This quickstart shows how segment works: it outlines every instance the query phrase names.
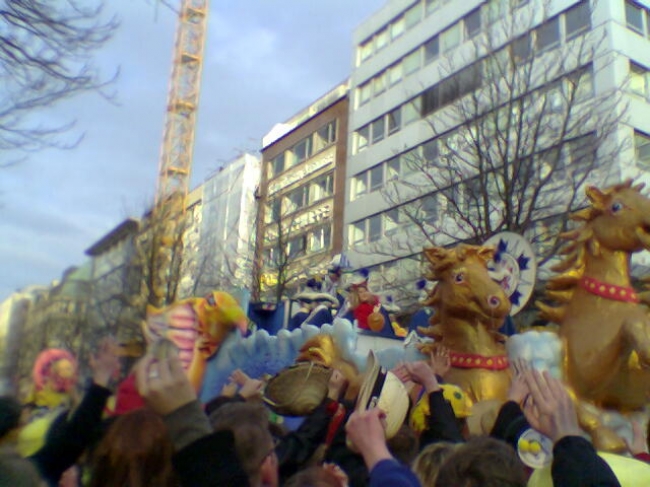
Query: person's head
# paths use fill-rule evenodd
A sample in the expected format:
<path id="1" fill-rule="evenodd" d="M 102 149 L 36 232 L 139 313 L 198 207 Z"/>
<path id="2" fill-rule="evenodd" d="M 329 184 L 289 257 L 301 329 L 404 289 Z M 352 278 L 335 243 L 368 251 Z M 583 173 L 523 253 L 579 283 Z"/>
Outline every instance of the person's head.
<path id="1" fill-rule="evenodd" d="M 319 466 L 315 466 L 303 470 L 290 477 L 288 481 L 284 484 L 284 487 L 341 487 L 341 482 L 331 471 Z"/>
<path id="2" fill-rule="evenodd" d="M 8 437 L 13 433 L 17 431 L 21 424 L 22 406 L 16 399 L 10 396 L 2 396 L 0 399 L 0 440 L 6 439 Z"/>
<path id="3" fill-rule="evenodd" d="M 41 478 L 32 462 L 17 455 L 9 454 L 0 454 L 0 487 L 44 487 L 47 485 Z"/>
<path id="4" fill-rule="evenodd" d="M 512 447 L 502 441 L 487 437 L 476 437 L 461 446 L 442 463 L 434 486 L 441 487 L 457 486 L 462 487 L 523 487 L 527 484 L 523 466 Z"/>
<path id="5" fill-rule="evenodd" d="M 444 461 L 456 450 L 459 445 L 454 443 L 446 442 L 439 442 L 428 445 L 424 448 L 415 459 L 412 465 L 412 469 L 420 481 L 423 486 L 434 486 L 440 468 Z"/>
<path id="6" fill-rule="evenodd" d="M 93 471 L 90 487 L 97 487 L 111 485 L 127 485 L 131 487 L 159 486 L 170 487 L 176 485 L 171 460 L 173 452 L 173 447 L 164 423 L 158 415 L 144 407 L 118 417 L 111 425 L 95 451 L 93 462 Z"/>
<path id="7" fill-rule="evenodd" d="M 335 283 L 339 281 L 341 277 L 342 273 L 342 269 L 337 266 L 333 266 L 328 268 L 328 276 L 331 281 Z"/>
<path id="8" fill-rule="evenodd" d="M 278 465 L 274 441 L 269 429 L 268 412 L 262 405 L 251 403 L 230 403 L 222 406 L 210 415 L 210 421 L 215 431 L 230 430 L 234 436 L 237 455 L 243 469 L 248 476 L 251 486 L 267 485 L 273 487 L 278 486 Z"/>
<path id="9" fill-rule="evenodd" d="M 387 445 L 392 455 L 400 462 L 409 466 L 418 454 L 419 444 L 418 438 L 414 431 L 410 426 L 403 424 L 400 428 L 395 436 L 387 440 Z"/>

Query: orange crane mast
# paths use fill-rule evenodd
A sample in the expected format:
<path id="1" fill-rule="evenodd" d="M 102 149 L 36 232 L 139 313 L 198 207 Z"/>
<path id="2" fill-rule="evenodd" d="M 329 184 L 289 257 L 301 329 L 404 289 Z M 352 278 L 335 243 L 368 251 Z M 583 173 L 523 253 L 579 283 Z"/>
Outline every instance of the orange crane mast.
<path id="1" fill-rule="evenodd" d="M 152 266 L 150 273 L 150 293 L 149 304 L 160 306 L 167 304 L 175 298 L 176 289 L 168 289 L 174 278 L 173 273 L 179 271 L 179 247 L 182 243 L 183 222 L 190 182 L 195 135 L 196 117 L 199 98 L 207 29 L 208 0 L 182 0 L 177 29 L 162 146 L 161 150 L 155 200 L 151 218 L 154 235 L 153 239 Z"/>

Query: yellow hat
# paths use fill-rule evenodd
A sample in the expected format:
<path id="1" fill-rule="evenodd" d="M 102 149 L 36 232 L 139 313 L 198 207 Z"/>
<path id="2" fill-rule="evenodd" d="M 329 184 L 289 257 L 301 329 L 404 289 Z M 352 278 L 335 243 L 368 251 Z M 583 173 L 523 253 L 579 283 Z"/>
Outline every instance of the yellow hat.
<path id="1" fill-rule="evenodd" d="M 598 452 L 598 454 L 610 467 L 616 476 L 622 487 L 640 487 L 650 485 L 650 465 L 642 461 L 614 454 Z M 551 465 L 549 465 L 534 471 L 529 480 L 528 487 L 552 487 L 553 483 L 551 475 Z"/>
<path id="2" fill-rule="evenodd" d="M 459 386 L 452 384 L 442 384 L 443 396 L 451 405 L 455 415 L 458 418 L 466 418 L 470 416 L 473 404 L 469 397 Z M 427 422 L 427 418 L 430 414 L 428 395 L 423 395 L 412 410 L 409 423 L 412 428 L 418 433 L 422 432 L 426 428 Z"/>

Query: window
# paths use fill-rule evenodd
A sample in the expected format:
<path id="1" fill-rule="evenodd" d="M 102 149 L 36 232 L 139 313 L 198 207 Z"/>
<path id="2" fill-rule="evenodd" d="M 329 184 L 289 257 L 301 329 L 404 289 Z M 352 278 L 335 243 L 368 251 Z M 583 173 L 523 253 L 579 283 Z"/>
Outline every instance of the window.
<path id="1" fill-rule="evenodd" d="M 384 231 L 385 235 L 389 236 L 395 233 L 399 226 L 400 225 L 398 209 L 394 208 L 382 214 L 384 221 Z"/>
<path id="2" fill-rule="evenodd" d="M 422 17 L 422 3 L 419 1 L 413 5 L 410 9 L 405 12 L 404 16 L 405 24 L 405 28 L 408 29 L 414 26 L 415 24 L 419 23 Z"/>
<path id="3" fill-rule="evenodd" d="M 482 79 L 482 72 L 478 63 L 465 68 L 452 77 L 456 82 L 458 86 L 458 96 L 460 97 L 472 92 L 480 87 Z"/>
<path id="4" fill-rule="evenodd" d="M 291 213 L 298 210 L 302 208 L 308 204 L 308 186 L 302 186 L 284 195 L 283 199 L 284 207 L 285 214 Z"/>
<path id="5" fill-rule="evenodd" d="M 437 35 L 425 43 L 424 48 L 424 58 L 425 65 L 437 59 L 440 53 L 439 39 Z"/>
<path id="6" fill-rule="evenodd" d="M 532 54 L 531 37 L 529 33 L 514 40 L 511 45 L 513 57 L 514 57 L 515 61 L 521 61 L 528 60 Z"/>
<path id="7" fill-rule="evenodd" d="M 282 153 L 275 157 L 271 162 L 271 166 L 270 177 L 274 177 L 283 172 L 285 168 L 285 152 Z"/>
<path id="8" fill-rule="evenodd" d="M 583 69 L 574 73 L 573 73 L 566 78 L 566 83 L 568 87 L 567 97 L 569 97 L 572 89 L 575 90 L 574 96 L 575 100 L 580 101 L 593 97 L 593 79 L 591 69 Z"/>
<path id="9" fill-rule="evenodd" d="M 570 165 L 573 176 L 584 175 L 594 164 L 596 155 L 595 152 L 597 146 L 594 134 L 590 134 L 571 141 L 567 144 L 568 159 L 567 164 Z"/>
<path id="10" fill-rule="evenodd" d="M 281 199 L 272 199 L 268 204 L 266 208 L 265 217 L 265 222 L 267 224 L 279 221 L 281 217 Z"/>
<path id="11" fill-rule="evenodd" d="M 489 1 L 486 7 L 487 13 L 487 22 L 490 23 L 496 22 L 498 20 L 508 13 L 509 7 L 509 0 L 489 0 Z"/>
<path id="12" fill-rule="evenodd" d="M 428 166 L 434 164 L 439 155 L 437 143 L 437 140 L 434 139 L 427 142 L 421 147 L 423 147 L 422 151 L 423 159 L 424 163 Z"/>
<path id="13" fill-rule="evenodd" d="M 439 96 L 439 89 L 438 85 L 434 85 L 425 91 L 422 96 L 422 115 L 425 116 L 435 111 L 440 107 Z"/>
<path id="14" fill-rule="evenodd" d="M 457 23 L 440 34 L 440 47 L 442 51 L 446 53 L 450 50 L 457 46 L 460 42 L 461 31 L 460 28 L 460 23 Z"/>
<path id="15" fill-rule="evenodd" d="M 471 13 L 464 17 L 465 37 L 467 39 L 471 39 L 479 34 L 481 29 L 481 9 L 476 9 Z"/>
<path id="16" fill-rule="evenodd" d="M 304 253 L 306 246 L 306 235 L 303 235 L 290 239 L 287 245 L 287 254 L 289 258 L 295 258 L 300 256 Z"/>
<path id="17" fill-rule="evenodd" d="M 400 167 L 403 176 L 409 175 L 417 170 L 422 164 L 421 148 L 422 147 L 418 146 L 400 155 Z"/>
<path id="18" fill-rule="evenodd" d="M 560 39 L 559 19 L 557 17 L 547 22 L 536 29 L 536 47 L 538 51 L 543 51 L 555 47 L 559 45 Z"/>
<path id="19" fill-rule="evenodd" d="M 421 99 L 418 97 L 412 99 L 403 105 L 403 113 L 402 111 L 403 125 L 405 126 L 416 120 L 420 118 L 421 103 Z"/>
<path id="20" fill-rule="evenodd" d="M 440 108 L 454 101 L 459 98 L 460 89 L 458 80 L 456 76 L 453 76 L 442 81 L 439 86 L 439 92 Z"/>
<path id="21" fill-rule="evenodd" d="M 403 63 L 404 75 L 407 76 L 417 71 L 420 67 L 420 49 L 417 49 L 409 54 L 403 59 Z"/>
<path id="22" fill-rule="evenodd" d="M 358 64 L 363 62 L 372 56 L 373 50 L 373 39 L 369 39 L 360 45 L 358 49 Z"/>
<path id="23" fill-rule="evenodd" d="M 375 191 L 379 189 L 383 186 L 383 165 L 381 164 L 370 169 L 370 188 L 369 192 Z"/>
<path id="24" fill-rule="evenodd" d="M 368 180 L 368 172 L 364 171 L 363 173 L 357 175 L 352 178 L 352 200 L 354 200 L 368 191 L 367 178 Z"/>
<path id="25" fill-rule="evenodd" d="M 313 144 L 314 148 L 314 152 L 320 151 L 322 149 L 335 142 L 336 138 L 336 120 L 335 120 L 328 123 L 319 129 L 314 133 L 314 140 Z"/>
<path id="26" fill-rule="evenodd" d="M 590 9 L 588 1 L 584 1 L 568 10 L 565 15 L 565 26 L 566 38 L 569 39 L 590 29 Z"/>
<path id="27" fill-rule="evenodd" d="M 399 178 L 400 170 L 400 161 L 399 157 L 395 157 L 386 162 L 386 180 L 389 181 L 396 180 Z"/>
<path id="28" fill-rule="evenodd" d="M 644 8 L 631 1 L 626 1 L 625 7 L 626 15 L 626 19 L 627 27 L 633 30 L 642 35 L 644 34 Z"/>
<path id="29" fill-rule="evenodd" d="M 331 196 L 333 192 L 333 174 L 329 174 L 317 178 L 310 183 L 309 205 L 324 198 Z"/>
<path id="30" fill-rule="evenodd" d="M 357 153 L 367 148 L 369 141 L 370 127 L 371 126 L 367 125 L 360 128 L 356 133 L 356 143 Z"/>
<path id="31" fill-rule="evenodd" d="M 398 107 L 387 114 L 388 128 L 388 135 L 392 134 L 400 130 L 401 126 L 401 107 Z"/>
<path id="32" fill-rule="evenodd" d="M 351 244 L 358 244 L 364 242 L 366 238 L 366 231 L 365 229 L 366 225 L 366 221 L 362 220 L 351 224 L 349 228 L 349 240 Z"/>
<path id="33" fill-rule="evenodd" d="M 563 93 L 562 95 L 561 86 L 562 86 L 560 82 L 555 82 L 548 87 L 544 90 L 543 95 L 545 98 L 545 111 L 557 113 L 562 112 L 564 104 Z"/>
<path id="34" fill-rule="evenodd" d="M 373 216 L 368 219 L 368 241 L 373 242 L 378 241 L 382 236 L 382 218 L 381 214 Z"/>
<path id="35" fill-rule="evenodd" d="M 429 14 L 442 5 L 442 0 L 426 0 L 426 13 Z"/>
<path id="36" fill-rule="evenodd" d="M 394 39 L 402 35 L 405 29 L 405 21 L 403 15 L 393 21 L 390 26 L 390 30 L 391 38 Z"/>
<path id="37" fill-rule="evenodd" d="M 645 166 L 650 168 L 650 136 L 646 134 L 639 131 L 635 131 L 634 139 L 635 151 L 636 160 L 637 164 Z"/>
<path id="38" fill-rule="evenodd" d="M 374 144 L 384 139 L 385 133 L 385 119 L 383 116 L 371 123 L 372 131 L 372 143 Z"/>
<path id="39" fill-rule="evenodd" d="M 293 156 L 293 165 L 297 164 L 303 161 L 311 156 L 311 138 L 306 138 L 294 146 L 292 150 Z"/>
<path id="40" fill-rule="evenodd" d="M 388 68 L 388 81 L 390 86 L 393 86 L 401 80 L 403 76 L 403 69 L 401 61 L 396 64 Z"/>
<path id="41" fill-rule="evenodd" d="M 358 87 L 359 99 L 358 103 L 360 107 L 361 106 L 368 102 L 371 98 L 372 94 L 372 85 L 370 81 L 369 81 Z"/>
<path id="42" fill-rule="evenodd" d="M 375 96 L 383 92 L 386 88 L 387 76 L 386 72 L 384 72 L 374 78 L 373 81 L 373 91 Z"/>
<path id="43" fill-rule="evenodd" d="M 330 248 L 331 242 L 331 225 L 326 226 L 322 227 L 315 230 L 310 234 L 309 243 L 309 248 L 310 252 L 316 252 Z"/>
<path id="44" fill-rule="evenodd" d="M 421 201 L 420 212 L 420 221 L 427 223 L 433 223 L 437 218 L 437 197 L 434 195 L 428 195 L 423 197 Z"/>
<path id="45" fill-rule="evenodd" d="M 632 92 L 641 96 L 647 97 L 650 92 L 650 78 L 648 70 L 641 66 L 634 63 L 630 62 L 630 89 Z"/>
<path id="46" fill-rule="evenodd" d="M 387 27 L 376 34 L 375 39 L 375 50 L 378 51 L 384 48 L 388 44 L 389 38 L 389 32 Z"/>

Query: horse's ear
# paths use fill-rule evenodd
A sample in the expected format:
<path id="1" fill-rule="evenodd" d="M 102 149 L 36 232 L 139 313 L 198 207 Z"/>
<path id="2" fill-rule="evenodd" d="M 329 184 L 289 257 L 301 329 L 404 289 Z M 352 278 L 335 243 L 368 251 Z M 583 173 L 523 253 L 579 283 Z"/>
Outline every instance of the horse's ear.
<path id="1" fill-rule="evenodd" d="M 439 279 L 438 274 L 451 265 L 451 261 L 450 256 L 453 250 L 449 250 L 442 247 L 434 247 L 430 248 L 424 249 L 424 254 L 430 265 L 430 266 L 432 272 L 428 275 L 435 278 L 431 280 Z"/>
<path id="2" fill-rule="evenodd" d="M 494 254 L 495 250 L 493 247 L 479 247 L 477 250 L 477 256 L 486 264 L 494 258 Z"/>
<path id="3" fill-rule="evenodd" d="M 607 195 L 600 190 L 594 186 L 588 186 L 586 189 L 586 195 L 594 207 L 598 209 L 603 209 L 606 205 Z"/>
<path id="4" fill-rule="evenodd" d="M 645 183 L 639 183 L 635 185 L 634 184 L 633 188 L 636 192 L 641 193 L 641 192 L 645 187 Z"/>

